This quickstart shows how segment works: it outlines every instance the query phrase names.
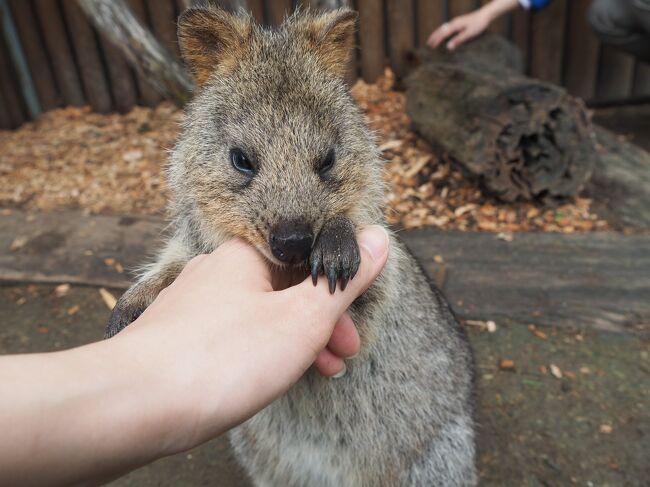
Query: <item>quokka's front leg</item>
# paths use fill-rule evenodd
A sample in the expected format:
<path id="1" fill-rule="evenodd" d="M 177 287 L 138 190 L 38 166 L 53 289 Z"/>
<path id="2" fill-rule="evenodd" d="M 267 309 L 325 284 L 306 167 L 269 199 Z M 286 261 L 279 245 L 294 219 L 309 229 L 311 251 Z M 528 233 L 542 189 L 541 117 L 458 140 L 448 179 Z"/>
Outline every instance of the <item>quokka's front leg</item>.
<path id="1" fill-rule="evenodd" d="M 120 297 L 110 316 L 105 332 L 105 338 L 110 338 L 118 333 L 139 317 L 165 287 L 169 286 L 180 273 L 186 264 L 193 256 L 180 239 L 172 238 L 161 252 L 158 259 L 141 278 Z"/>
<path id="2" fill-rule="evenodd" d="M 341 290 L 344 290 L 349 280 L 353 278 L 358 270 L 360 262 L 360 254 L 356 238 L 354 226 L 350 219 L 344 216 L 338 216 L 326 222 L 318 234 L 310 255 L 309 262 L 312 278 L 315 286 L 320 273 L 324 274 L 328 280 L 330 293 L 335 293 L 337 281 L 340 279 Z"/>

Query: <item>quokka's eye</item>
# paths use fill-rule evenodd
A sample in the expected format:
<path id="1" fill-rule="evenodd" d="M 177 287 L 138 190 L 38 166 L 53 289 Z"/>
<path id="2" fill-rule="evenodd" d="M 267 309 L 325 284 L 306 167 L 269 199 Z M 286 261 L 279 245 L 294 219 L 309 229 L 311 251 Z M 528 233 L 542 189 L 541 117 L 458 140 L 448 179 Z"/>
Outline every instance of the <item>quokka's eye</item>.
<path id="1" fill-rule="evenodd" d="M 233 166 L 236 170 L 246 175 L 251 176 L 255 173 L 255 168 L 253 164 L 250 160 L 244 153 L 241 149 L 237 148 L 230 149 L 230 159 Z"/>
<path id="2" fill-rule="evenodd" d="M 317 169 L 320 176 L 323 177 L 327 176 L 327 175 L 333 167 L 336 159 L 334 149 L 331 149 L 322 159 L 319 164 Z"/>

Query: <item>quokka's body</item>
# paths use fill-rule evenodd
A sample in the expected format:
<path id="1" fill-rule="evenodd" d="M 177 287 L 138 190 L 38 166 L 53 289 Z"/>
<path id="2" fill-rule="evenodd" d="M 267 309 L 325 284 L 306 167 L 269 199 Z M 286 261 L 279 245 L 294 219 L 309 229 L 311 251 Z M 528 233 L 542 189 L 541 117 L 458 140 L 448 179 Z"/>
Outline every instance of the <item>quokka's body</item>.
<path id="1" fill-rule="evenodd" d="M 234 16 L 215 9 L 191 9 L 182 15 L 178 27 L 182 52 L 198 83 L 197 95 L 188 108 L 187 122 L 169 163 L 174 233 L 157 259 L 120 300 L 107 326 L 109 337 L 128 325 L 180 271 L 185 263 L 196 254 L 212 250 L 226 239 L 237 235 L 258 248 L 278 273 L 289 267 L 303 276 L 325 274 L 333 291 L 353 277 L 360 259 L 354 231 L 366 224 L 384 224 L 381 209 L 383 202 L 382 162 L 371 136 L 343 81 L 354 33 L 355 14 L 345 9 L 320 15 L 306 14 L 294 15 L 276 30 L 261 29 L 246 16 Z M 309 371 L 286 395 L 231 432 L 232 445 L 256 486 L 452 486 L 476 484 L 473 410 L 472 355 L 466 338 L 441 295 L 429 286 L 418 265 L 393 235 L 388 263 L 379 279 L 352 306 L 350 312 L 362 338 L 362 354 L 348 362 L 347 374 L 332 380 Z"/>

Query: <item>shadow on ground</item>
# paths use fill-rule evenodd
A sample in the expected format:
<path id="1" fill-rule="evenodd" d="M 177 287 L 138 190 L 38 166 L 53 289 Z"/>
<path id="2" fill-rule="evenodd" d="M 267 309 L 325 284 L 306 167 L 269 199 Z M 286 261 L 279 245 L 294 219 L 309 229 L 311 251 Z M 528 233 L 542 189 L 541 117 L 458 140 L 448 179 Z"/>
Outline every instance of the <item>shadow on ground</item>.
<path id="1" fill-rule="evenodd" d="M 479 392 L 480 452 L 479 466 L 483 485 L 505 486 L 572 485 L 617 486 L 621 485 L 642 486 L 650 477 L 650 342 L 629 332 L 617 334 L 579 330 L 540 328 L 533 332 L 524 325 L 499 324 L 494 334 L 473 327 L 469 330 L 477 358 Z M 0 353 L 35 352 L 58 350 L 100 339 L 108 311 L 96 288 L 74 286 L 64 297 L 57 297 L 52 286 L 0 286 Z M 232 457 L 226 439 L 219 439 L 200 448 L 159 461 L 113 482 L 112 486 L 250 486 Z M 515 369 L 501 370 L 502 360 L 512 360 Z"/>

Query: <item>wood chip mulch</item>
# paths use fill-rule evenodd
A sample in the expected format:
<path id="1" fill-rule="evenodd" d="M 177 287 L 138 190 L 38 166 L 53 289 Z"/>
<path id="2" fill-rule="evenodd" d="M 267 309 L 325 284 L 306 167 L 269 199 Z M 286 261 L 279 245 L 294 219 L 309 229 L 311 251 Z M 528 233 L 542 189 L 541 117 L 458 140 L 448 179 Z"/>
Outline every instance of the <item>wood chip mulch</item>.
<path id="1" fill-rule="evenodd" d="M 129 214 L 164 214 L 167 195 L 162 169 L 167 159 L 167 151 L 173 146 L 183 114 L 169 103 L 163 103 L 154 109 L 139 107 L 126 114 L 99 115 L 85 107 L 54 110 L 15 131 L 0 131 L 0 207 L 48 210 L 80 208 L 92 213 Z M 528 230 L 571 232 L 605 229 L 607 224 L 590 211 L 590 200 L 583 197 L 551 209 L 531 203 L 501 204 L 482 194 L 478 186 L 447 160 L 436 157 L 429 145 L 412 131 L 405 110 L 405 94 L 392 90 L 394 78 L 388 69 L 378 82 L 370 85 L 360 81 L 352 88 L 353 95 L 366 114 L 369 124 L 378 133 L 381 149 L 386 160 L 386 177 L 389 187 L 386 215 L 389 222 L 398 228 L 416 228 L 428 225 L 448 229 L 493 231 L 503 233 L 502 238 L 509 239 L 512 232 Z"/>

